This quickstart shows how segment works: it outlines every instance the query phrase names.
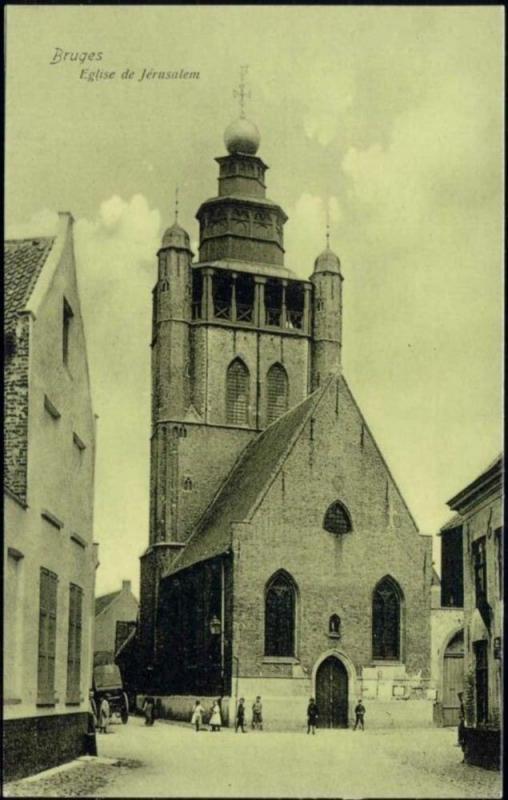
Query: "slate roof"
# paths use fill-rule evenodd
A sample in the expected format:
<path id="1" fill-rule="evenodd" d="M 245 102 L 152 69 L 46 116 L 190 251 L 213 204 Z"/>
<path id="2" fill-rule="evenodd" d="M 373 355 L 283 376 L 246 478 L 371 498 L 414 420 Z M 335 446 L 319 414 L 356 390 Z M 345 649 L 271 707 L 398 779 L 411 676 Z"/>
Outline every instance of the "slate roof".
<path id="1" fill-rule="evenodd" d="M 165 575 L 172 574 L 199 562 L 226 552 L 231 544 L 233 522 L 247 521 L 254 510 L 258 499 L 264 489 L 268 488 L 306 422 L 312 414 L 329 384 L 329 380 L 324 385 L 269 426 L 247 445 L 196 527 L 185 548 Z"/>
<path id="2" fill-rule="evenodd" d="M 460 514 L 455 514 L 440 528 L 440 533 L 444 531 L 459 527 L 462 523 L 463 519 Z"/>
<path id="3" fill-rule="evenodd" d="M 54 243 L 56 237 L 43 237 L 41 238 L 8 240 L 4 242 L 4 324 L 6 331 L 15 325 L 17 315 L 25 306 L 29 298 Z"/>
<path id="4" fill-rule="evenodd" d="M 101 596 L 95 599 L 95 616 L 97 616 L 110 605 L 113 601 L 117 597 L 121 594 L 121 590 L 117 590 L 117 591 Z"/>

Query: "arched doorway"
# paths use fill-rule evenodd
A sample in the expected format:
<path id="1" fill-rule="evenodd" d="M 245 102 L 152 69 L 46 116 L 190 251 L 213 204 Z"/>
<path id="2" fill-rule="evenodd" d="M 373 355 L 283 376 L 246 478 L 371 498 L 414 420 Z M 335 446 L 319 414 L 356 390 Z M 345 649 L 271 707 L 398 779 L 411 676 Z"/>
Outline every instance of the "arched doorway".
<path id="1" fill-rule="evenodd" d="M 319 712 L 319 726 L 327 728 L 348 728 L 348 675 L 343 662 L 334 656 L 329 656 L 319 665 L 316 675 L 316 701 Z"/>
<path id="2" fill-rule="evenodd" d="M 463 691 L 464 681 L 464 633 L 462 629 L 452 637 L 447 646 L 444 654 L 443 663 L 443 691 L 442 695 L 443 723 L 444 726 L 457 726 L 459 721 L 460 704 L 458 696 L 458 693 Z"/>

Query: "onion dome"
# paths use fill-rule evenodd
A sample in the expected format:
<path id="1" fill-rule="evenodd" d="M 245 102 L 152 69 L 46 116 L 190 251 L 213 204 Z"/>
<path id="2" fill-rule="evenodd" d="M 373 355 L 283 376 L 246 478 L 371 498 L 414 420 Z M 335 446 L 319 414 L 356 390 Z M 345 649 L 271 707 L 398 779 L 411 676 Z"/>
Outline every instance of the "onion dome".
<path id="1" fill-rule="evenodd" d="M 328 247 L 316 258 L 314 265 L 314 273 L 329 272 L 340 274 L 340 261 L 337 255 Z"/>
<path id="2" fill-rule="evenodd" d="M 239 154 L 255 155 L 259 147 L 260 141 L 260 134 L 256 125 L 252 122 L 244 117 L 240 117 L 229 125 L 224 134 L 224 140 L 226 148 L 230 154 L 241 153 Z"/>
<path id="3" fill-rule="evenodd" d="M 187 232 L 175 222 L 172 226 L 167 229 L 164 234 L 162 240 L 162 248 L 171 247 L 175 247 L 190 250 L 190 238 Z"/>

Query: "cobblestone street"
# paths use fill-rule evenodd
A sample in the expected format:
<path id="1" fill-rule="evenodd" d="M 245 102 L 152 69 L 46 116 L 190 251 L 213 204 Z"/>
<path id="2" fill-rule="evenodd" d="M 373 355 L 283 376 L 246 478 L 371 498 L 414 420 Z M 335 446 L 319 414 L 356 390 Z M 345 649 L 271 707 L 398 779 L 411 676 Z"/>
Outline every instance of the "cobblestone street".
<path id="1" fill-rule="evenodd" d="M 319 731 L 314 738 L 303 733 L 253 732 L 244 735 L 225 730 L 213 736 L 208 732 L 195 733 L 190 726 L 161 722 L 148 729 L 140 718 L 131 718 L 127 726 L 113 725 L 108 735 L 98 736 L 99 758 L 80 760 L 68 767 L 40 777 L 5 785 L 4 796 L 117 797 L 257 797 L 404 798 L 495 798 L 501 796 L 501 780 L 498 773 L 464 765 L 454 729 L 432 729 L 393 731 L 371 731 L 331 730 Z"/>

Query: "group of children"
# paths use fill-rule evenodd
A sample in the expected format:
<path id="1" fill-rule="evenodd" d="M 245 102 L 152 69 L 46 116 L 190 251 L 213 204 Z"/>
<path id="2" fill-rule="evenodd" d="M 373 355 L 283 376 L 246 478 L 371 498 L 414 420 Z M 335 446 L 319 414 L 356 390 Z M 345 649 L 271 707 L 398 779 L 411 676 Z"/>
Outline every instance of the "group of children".
<path id="1" fill-rule="evenodd" d="M 220 698 L 213 702 L 209 724 L 211 732 L 220 731 L 222 724 Z M 252 729 L 263 730 L 262 706 L 261 697 L 258 696 L 252 706 Z M 235 732 L 241 731 L 245 734 L 245 702 L 244 698 L 240 698 L 236 709 L 235 726 Z M 197 732 L 203 727 L 203 717 L 205 710 L 200 700 L 196 700 L 190 723 L 194 726 Z"/>
<path id="2" fill-rule="evenodd" d="M 318 722 L 319 714 L 318 708 L 314 698 L 310 698 L 307 710 L 307 733 L 315 734 Z M 213 702 L 209 724 L 211 732 L 220 731 L 222 724 L 220 698 Z M 251 723 L 252 729 L 263 730 L 262 706 L 261 697 L 257 696 L 252 706 L 252 719 Z M 245 698 L 240 698 L 237 706 L 235 720 L 235 733 L 239 730 L 245 734 Z M 192 714 L 191 722 L 197 732 L 203 727 L 203 717 L 205 710 L 200 700 L 196 700 Z M 353 730 L 359 729 L 364 730 L 364 720 L 366 709 L 360 699 L 355 708 L 355 722 Z"/>

